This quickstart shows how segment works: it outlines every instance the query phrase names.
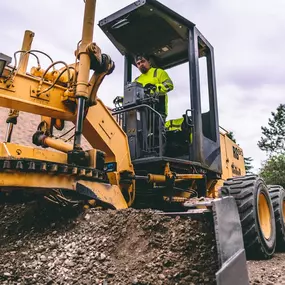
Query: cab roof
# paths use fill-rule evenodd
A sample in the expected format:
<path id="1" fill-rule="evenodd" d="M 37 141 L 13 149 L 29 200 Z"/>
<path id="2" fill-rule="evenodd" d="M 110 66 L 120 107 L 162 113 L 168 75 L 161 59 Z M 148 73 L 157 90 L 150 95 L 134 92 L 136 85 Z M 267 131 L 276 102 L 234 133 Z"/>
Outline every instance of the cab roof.
<path id="1" fill-rule="evenodd" d="M 111 15 L 103 19 L 99 22 L 99 26 L 120 52 L 122 55 L 131 56 L 141 53 L 145 53 L 151 56 L 153 64 L 161 68 L 166 69 L 183 63 L 188 61 L 189 30 L 195 26 L 193 23 L 178 14 L 162 4 L 155 0 L 140 0 L 131 4 Z"/>

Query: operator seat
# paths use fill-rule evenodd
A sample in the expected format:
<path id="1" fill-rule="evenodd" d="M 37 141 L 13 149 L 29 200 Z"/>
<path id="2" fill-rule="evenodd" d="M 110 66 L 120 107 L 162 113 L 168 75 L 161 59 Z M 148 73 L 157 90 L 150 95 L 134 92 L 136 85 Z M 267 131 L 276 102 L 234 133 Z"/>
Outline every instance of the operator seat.
<path id="1" fill-rule="evenodd" d="M 166 121 L 165 125 L 166 133 L 166 144 L 165 155 L 167 156 L 174 157 L 178 157 L 189 154 L 189 144 L 192 143 L 192 128 L 186 121 L 186 116 L 185 114 L 180 118 Z M 189 116 L 188 118 L 188 122 L 191 122 L 191 118 Z"/>

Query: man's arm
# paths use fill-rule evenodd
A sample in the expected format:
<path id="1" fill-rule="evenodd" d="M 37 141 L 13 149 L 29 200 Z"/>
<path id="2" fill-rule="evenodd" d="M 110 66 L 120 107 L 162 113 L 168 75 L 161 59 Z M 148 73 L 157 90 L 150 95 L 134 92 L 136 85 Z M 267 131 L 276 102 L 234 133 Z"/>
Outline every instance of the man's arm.
<path id="1" fill-rule="evenodd" d="M 172 81 L 166 71 L 159 69 L 158 78 L 160 83 L 155 85 L 157 86 L 157 91 L 161 92 L 159 93 L 164 93 L 164 94 L 174 89 L 174 86 Z"/>

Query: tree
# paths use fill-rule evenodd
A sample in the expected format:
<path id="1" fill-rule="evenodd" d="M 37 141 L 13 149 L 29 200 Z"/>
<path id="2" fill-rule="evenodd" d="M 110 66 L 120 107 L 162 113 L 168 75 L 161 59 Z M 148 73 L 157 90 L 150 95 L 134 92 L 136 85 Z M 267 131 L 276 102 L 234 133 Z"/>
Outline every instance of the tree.
<path id="1" fill-rule="evenodd" d="M 252 164 L 253 160 L 252 157 L 244 157 L 244 161 L 245 165 L 246 174 L 251 174 L 254 172 L 250 171 L 254 168 Z"/>
<path id="2" fill-rule="evenodd" d="M 285 146 L 285 104 L 280 104 L 277 108 L 277 112 L 271 112 L 272 118 L 269 118 L 268 125 L 268 127 L 261 126 L 263 136 L 262 136 L 260 141 L 258 143 L 259 148 L 267 153 L 269 156 L 279 154 L 284 154 L 285 152 L 284 148 Z"/>
<path id="3" fill-rule="evenodd" d="M 278 154 L 280 155 L 275 155 L 271 156 L 268 160 L 264 162 L 261 168 L 260 173 L 259 175 L 264 179 L 267 185 L 273 184 L 276 185 L 280 185 L 284 187 L 285 187 L 285 155 L 283 154 Z"/>
<path id="4" fill-rule="evenodd" d="M 236 143 L 236 139 L 234 138 L 234 134 L 231 130 L 230 132 L 227 132 L 226 135 L 228 137 L 235 143 Z"/>

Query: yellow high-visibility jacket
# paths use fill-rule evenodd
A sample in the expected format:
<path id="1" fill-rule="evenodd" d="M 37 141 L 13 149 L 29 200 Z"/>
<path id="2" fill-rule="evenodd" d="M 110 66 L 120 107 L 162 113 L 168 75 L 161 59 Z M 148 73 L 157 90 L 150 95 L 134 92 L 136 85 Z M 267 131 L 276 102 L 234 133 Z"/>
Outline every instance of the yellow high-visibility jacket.
<path id="1" fill-rule="evenodd" d="M 168 99 L 167 92 L 173 90 L 174 86 L 172 81 L 168 75 L 167 72 L 162 69 L 158 68 L 153 68 L 153 67 L 149 69 L 147 73 L 141 75 L 134 80 L 139 83 L 140 83 L 144 86 L 149 83 L 154 85 L 157 87 L 156 91 L 160 93 L 159 108 L 159 112 L 167 116 L 168 114 Z"/>
<path id="2" fill-rule="evenodd" d="M 171 131 L 182 131 L 182 125 L 184 121 L 184 119 L 183 117 L 181 118 L 169 120 L 165 122 L 165 126 L 166 130 Z M 189 142 L 192 143 L 193 135 L 192 131 L 191 129 L 189 136 Z"/>

